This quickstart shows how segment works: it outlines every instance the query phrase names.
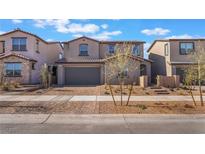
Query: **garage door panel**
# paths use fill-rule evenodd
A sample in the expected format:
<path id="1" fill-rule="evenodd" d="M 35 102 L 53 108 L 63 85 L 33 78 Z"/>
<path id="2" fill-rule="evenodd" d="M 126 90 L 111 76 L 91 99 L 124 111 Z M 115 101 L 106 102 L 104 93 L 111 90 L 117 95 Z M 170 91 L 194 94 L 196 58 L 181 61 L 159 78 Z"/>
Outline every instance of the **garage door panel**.
<path id="1" fill-rule="evenodd" d="M 68 67 L 70 68 L 66 68 L 65 78 L 66 80 L 66 84 L 69 85 L 93 85 L 100 84 L 100 68 L 94 67 Z"/>

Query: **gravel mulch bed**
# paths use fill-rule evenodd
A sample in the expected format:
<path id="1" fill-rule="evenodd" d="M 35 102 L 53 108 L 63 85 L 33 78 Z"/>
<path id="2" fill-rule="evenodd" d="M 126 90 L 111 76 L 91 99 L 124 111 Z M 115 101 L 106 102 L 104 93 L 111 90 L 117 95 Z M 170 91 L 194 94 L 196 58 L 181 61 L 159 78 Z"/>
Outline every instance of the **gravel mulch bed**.
<path id="1" fill-rule="evenodd" d="M 41 114 L 46 113 L 79 114 L 205 114 L 205 107 L 201 107 L 199 101 L 197 107 L 193 107 L 190 101 L 189 103 L 183 102 L 162 102 L 132 102 L 127 106 L 120 106 L 120 102 L 116 102 L 119 104 L 116 106 L 112 103 L 114 102 L 71 102 L 67 101 L 63 102 L 62 101 L 60 102 L 4 102 L 4 103 L 0 105 L 0 114 L 18 113 L 27 114 Z"/>

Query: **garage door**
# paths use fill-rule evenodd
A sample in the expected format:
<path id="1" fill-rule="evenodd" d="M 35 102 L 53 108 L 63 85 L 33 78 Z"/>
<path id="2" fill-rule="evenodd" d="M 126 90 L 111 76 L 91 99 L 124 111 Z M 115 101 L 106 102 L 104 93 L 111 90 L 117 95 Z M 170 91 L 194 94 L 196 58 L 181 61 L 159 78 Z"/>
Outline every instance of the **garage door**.
<path id="1" fill-rule="evenodd" d="M 95 85 L 100 84 L 100 68 L 94 67 L 68 67 L 70 68 L 66 68 L 65 73 L 65 80 L 67 85 Z"/>

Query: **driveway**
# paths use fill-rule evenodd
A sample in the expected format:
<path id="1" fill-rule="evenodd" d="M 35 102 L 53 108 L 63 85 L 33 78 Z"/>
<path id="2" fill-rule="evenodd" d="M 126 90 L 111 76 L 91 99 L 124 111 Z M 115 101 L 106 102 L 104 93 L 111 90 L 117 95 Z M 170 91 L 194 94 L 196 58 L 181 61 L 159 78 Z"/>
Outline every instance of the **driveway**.
<path id="1" fill-rule="evenodd" d="M 29 114 L 25 115 L 19 114 L 4 114 L 0 116 L 0 133 L 24 133 L 22 134 L 31 133 L 87 133 L 91 134 L 106 133 L 121 133 L 125 134 L 134 133 L 155 133 L 159 134 L 166 133 L 181 133 L 186 134 L 201 133 L 205 133 L 205 114 L 197 115 L 152 115 L 120 114 L 117 115 L 113 114 L 105 114 L 101 115 L 97 114 L 83 115 L 59 114 Z"/>

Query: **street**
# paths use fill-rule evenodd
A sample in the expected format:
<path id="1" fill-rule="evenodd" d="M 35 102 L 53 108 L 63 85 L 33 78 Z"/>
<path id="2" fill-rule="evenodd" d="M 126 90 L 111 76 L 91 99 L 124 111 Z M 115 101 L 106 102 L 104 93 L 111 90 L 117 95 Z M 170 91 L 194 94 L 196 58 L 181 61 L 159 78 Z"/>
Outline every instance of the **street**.
<path id="1" fill-rule="evenodd" d="M 126 134 L 144 134 L 142 133 L 151 134 L 163 134 L 169 133 L 184 134 L 205 133 L 205 115 L 202 114 L 198 115 L 184 115 L 186 114 L 179 115 L 175 114 L 171 115 L 159 114 L 145 114 L 141 115 L 137 114 L 77 114 L 79 115 L 71 114 L 12 114 L 0 114 L 0 134 L 36 134 L 56 134 L 54 133 L 61 134 L 66 133 L 83 134 L 81 133 L 90 134 L 117 134 L 121 133 Z"/>

